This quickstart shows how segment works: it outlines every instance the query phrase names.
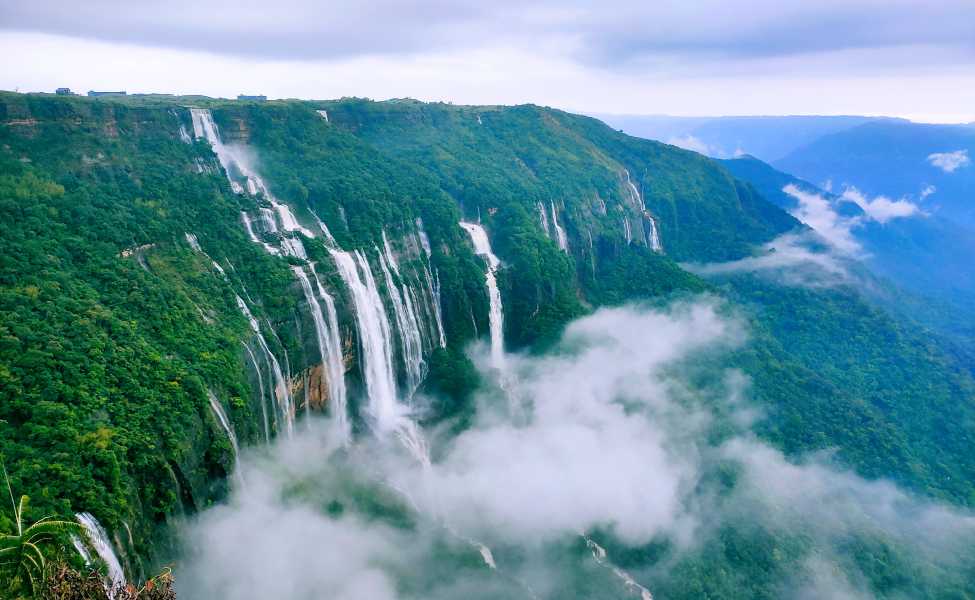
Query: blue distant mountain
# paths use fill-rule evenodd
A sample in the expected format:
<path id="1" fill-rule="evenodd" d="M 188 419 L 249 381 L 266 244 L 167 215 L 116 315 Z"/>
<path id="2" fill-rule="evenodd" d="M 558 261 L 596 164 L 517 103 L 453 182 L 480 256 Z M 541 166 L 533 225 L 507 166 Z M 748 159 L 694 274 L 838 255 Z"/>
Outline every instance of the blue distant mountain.
<path id="1" fill-rule="evenodd" d="M 728 158 L 742 154 L 749 154 L 769 162 L 782 158 L 799 148 L 825 136 L 874 122 L 897 121 L 892 119 L 857 116 L 756 116 L 734 117 L 689 117 L 618 115 L 596 115 L 604 122 L 630 135 L 663 141 L 688 148 L 716 158 Z"/>
<path id="2" fill-rule="evenodd" d="M 937 213 L 890 219 L 883 223 L 873 220 L 857 204 L 775 168 L 751 156 L 719 161 L 736 177 L 751 184 L 767 199 L 791 213 L 798 209 L 798 199 L 782 190 L 791 184 L 804 192 L 823 196 L 840 219 L 853 219 L 858 224 L 850 229 L 863 250 L 862 260 L 873 272 L 894 282 L 909 293 L 907 297 L 891 294 L 889 290 L 877 290 L 884 298 L 925 323 L 956 339 L 975 340 L 975 330 L 970 315 L 975 313 L 975 270 L 971 267 L 975 254 L 975 236 L 967 229 Z"/>
<path id="3" fill-rule="evenodd" d="M 975 228 L 975 127 L 968 125 L 940 125 L 920 124 L 901 121 L 875 121 L 821 137 L 794 150 L 781 159 L 771 161 L 776 168 L 807 180 L 819 183 L 831 181 L 834 188 L 850 185 L 871 196 L 884 195 L 894 199 L 905 197 L 917 200 L 925 211 L 945 218 L 968 228 Z"/>

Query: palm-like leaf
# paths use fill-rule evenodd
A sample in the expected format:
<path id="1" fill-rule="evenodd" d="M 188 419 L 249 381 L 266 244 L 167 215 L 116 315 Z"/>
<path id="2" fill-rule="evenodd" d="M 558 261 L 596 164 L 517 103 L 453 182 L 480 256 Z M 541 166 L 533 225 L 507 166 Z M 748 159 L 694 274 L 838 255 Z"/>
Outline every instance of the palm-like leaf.
<path id="1" fill-rule="evenodd" d="M 44 550 L 45 546 L 68 535 L 81 533 L 83 529 L 80 525 L 71 521 L 56 520 L 50 517 L 45 517 L 29 525 L 25 525 L 24 518 L 29 498 L 25 495 L 21 496 L 19 503 L 15 502 L 5 468 L 4 473 L 14 513 L 14 533 L 0 533 L 0 568 L 11 575 L 10 580 L 14 586 L 26 584 L 32 592 L 36 591 L 36 584 L 43 579 L 46 559 Z"/>

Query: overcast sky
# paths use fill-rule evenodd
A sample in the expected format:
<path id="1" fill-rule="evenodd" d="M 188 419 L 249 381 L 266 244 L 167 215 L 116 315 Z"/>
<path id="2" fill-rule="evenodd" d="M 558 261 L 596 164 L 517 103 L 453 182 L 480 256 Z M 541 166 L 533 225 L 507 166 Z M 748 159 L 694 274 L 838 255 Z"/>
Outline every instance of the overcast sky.
<path id="1" fill-rule="evenodd" d="M 354 95 L 376 98 L 407 97 L 475 104 L 528 102 L 593 113 L 701 115 L 752 114 L 886 114 L 928 121 L 975 121 L 975 0 L 748 0 L 633 0 L 582 2 L 573 0 L 411 1 L 379 0 L 171 0 L 167 2 L 95 0 L 3 0 L 0 4 L 0 50 L 5 58 L 0 88 L 25 91 L 111 89 L 232 96 L 245 92 L 276 97 L 329 98 Z"/>

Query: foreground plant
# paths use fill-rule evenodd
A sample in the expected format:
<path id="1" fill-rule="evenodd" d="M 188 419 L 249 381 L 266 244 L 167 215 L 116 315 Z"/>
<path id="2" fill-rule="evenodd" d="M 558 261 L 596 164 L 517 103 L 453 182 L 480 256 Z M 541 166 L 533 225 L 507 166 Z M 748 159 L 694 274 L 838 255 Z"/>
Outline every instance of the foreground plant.
<path id="1" fill-rule="evenodd" d="M 53 545 L 68 535 L 81 533 L 82 529 L 79 524 L 69 521 L 54 520 L 50 515 L 29 525 L 25 524 L 25 513 L 29 500 L 28 496 L 22 494 L 19 503 L 15 502 L 9 478 L 4 467 L 4 474 L 14 514 L 14 533 L 0 532 L 0 585 L 14 598 L 26 595 L 36 595 L 45 576 L 46 556 L 54 551 Z"/>

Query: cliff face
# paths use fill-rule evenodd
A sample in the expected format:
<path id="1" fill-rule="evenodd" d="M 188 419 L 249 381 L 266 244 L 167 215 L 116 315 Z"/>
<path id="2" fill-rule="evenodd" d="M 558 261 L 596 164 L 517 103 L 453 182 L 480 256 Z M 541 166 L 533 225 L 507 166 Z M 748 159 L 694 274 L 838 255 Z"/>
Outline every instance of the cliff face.
<path id="1" fill-rule="evenodd" d="M 680 268 L 676 262 L 738 259 L 798 223 L 713 162 L 687 151 L 617 133 L 594 120 L 536 107 L 456 107 L 408 102 L 273 102 L 253 106 L 194 98 L 192 109 L 177 101 L 88 99 L 0 95 L 0 197 L 3 203 L 0 330 L 0 442 L 16 488 L 30 494 L 39 510 L 58 513 L 93 512 L 113 534 L 132 571 L 168 552 L 166 532 L 172 516 L 202 509 L 223 497 L 239 445 L 261 444 L 285 434 L 309 411 L 348 419 L 355 434 L 367 432 L 382 415 L 383 401 L 405 401 L 417 389 L 438 399 L 431 421 L 465 413 L 476 377 L 464 349 L 491 330 L 485 262 L 458 221 L 480 222 L 500 262 L 495 273 L 504 313 L 503 342 L 511 349 L 539 347 L 553 339 L 567 321 L 601 305 L 708 290 L 725 293 Z M 786 403 L 773 389 L 799 390 L 825 405 L 833 391 L 768 336 L 760 352 L 742 357 L 743 368 L 756 375 L 758 395 Z"/>

